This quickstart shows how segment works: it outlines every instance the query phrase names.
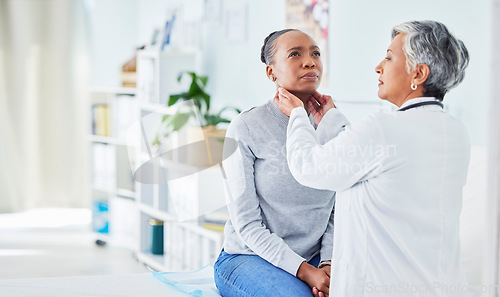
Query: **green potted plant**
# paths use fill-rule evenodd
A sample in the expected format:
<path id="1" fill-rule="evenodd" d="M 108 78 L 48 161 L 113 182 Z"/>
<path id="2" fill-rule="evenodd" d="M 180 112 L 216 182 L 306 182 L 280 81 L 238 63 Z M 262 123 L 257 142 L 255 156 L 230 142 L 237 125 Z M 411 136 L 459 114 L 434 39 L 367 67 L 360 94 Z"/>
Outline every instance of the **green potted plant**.
<path id="1" fill-rule="evenodd" d="M 196 111 L 179 109 L 176 113 L 162 116 L 162 132 L 157 134 L 152 145 L 157 145 L 162 141 L 159 139 L 164 139 L 174 132 L 180 131 L 189 121 L 190 118 L 199 116 L 200 125 L 204 135 L 206 152 L 197 152 L 201 160 L 194 161 L 195 165 L 212 165 L 218 163 L 222 155 L 222 146 L 225 134 L 225 130 L 219 129 L 216 126 L 221 123 L 230 123 L 230 120 L 222 115 L 226 110 L 231 110 L 237 113 L 242 112 L 234 107 L 227 106 L 214 113 L 211 109 L 211 96 L 205 90 L 208 81 L 208 77 L 199 75 L 194 72 L 180 72 L 176 80 L 180 83 L 184 76 L 188 76 L 192 79 L 188 91 L 170 95 L 167 105 L 172 106 L 180 102 L 185 101 L 192 100 Z"/>

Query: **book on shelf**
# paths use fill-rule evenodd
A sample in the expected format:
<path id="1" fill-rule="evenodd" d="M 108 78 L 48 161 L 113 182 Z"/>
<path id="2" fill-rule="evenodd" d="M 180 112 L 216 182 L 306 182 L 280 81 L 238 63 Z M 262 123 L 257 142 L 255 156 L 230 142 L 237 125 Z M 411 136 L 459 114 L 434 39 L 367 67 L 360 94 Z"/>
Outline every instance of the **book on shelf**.
<path id="1" fill-rule="evenodd" d="M 115 188 L 116 184 L 115 163 L 115 151 L 112 146 L 104 143 L 92 143 L 92 183 L 93 187 L 100 189 L 111 189 Z"/>
<path id="2" fill-rule="evenodd" d="M 105 234 L 109 233 L 109 206 L 108 201 L 103 200 L 99 199 L 93 200 L 92 209 L 92 229 L 96 232 Z"/>
<path id="3" fill-rule="evenodd" d="M 223 232 L 224 231 L 224 227 L 226 223 L 229 219 L 229 215 L 226 211 L 222 211 L 220 212 L 215 212 L 207 214 L 205 214 L 202 218 L 202 226 L 207 229 L 219 232 Z"/>
<path id="4" fill-rule="evenodd" d="M 137 102 L 133 96 L 129 95 L 119 95 L 114 99 L 113 106 L 114 128 L 113 135 L 120 139 L 127 139 L 127 134 L 129 129 L 134 123 L 137 119 Z"/>
<path id="5" fill-rule="evenodd" d="M 206 229 L 218 232 L 224 232 L 225 222 L 224 224 L 216 223 L 203 222 L 202 226 Z"/>
<path id="6" fill-rule="evenodd" d="M 157 96 L 156 85 L 156 81 L 155 76 L 157 72 L 157 66 L 155 62 L 155 58 L 144 56 L 138 55 L 138 65 L 141 65 L 138 68 L 138 79 L 137 83 L 138 91 L 138 97 L 145 103 L 155 104 L 159 103 Z"/>
<path id="7" fill-rule="evenodd" d="M 93 105 L 92 106 L 92 133 L 93 135 L 104 136 L 110 136 L 108 116 L 108 105 L 106 104 L 95 104 Z"/>

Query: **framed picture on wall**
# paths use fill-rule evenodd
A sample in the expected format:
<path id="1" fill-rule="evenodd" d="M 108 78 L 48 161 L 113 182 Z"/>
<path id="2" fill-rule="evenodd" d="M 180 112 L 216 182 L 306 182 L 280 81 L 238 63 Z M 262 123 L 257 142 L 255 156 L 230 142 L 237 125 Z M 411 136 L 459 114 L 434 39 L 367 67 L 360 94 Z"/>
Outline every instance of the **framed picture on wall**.
<path id="1" fill-rule="evenodd" d="M 221 5 L 221 0 L 205 0 L 204 2 L 205 6 L 204 19 L 206 23 L 217 24 L 221 23 L 220 22 L 222 10 Z"/>
<path id="2" fill-rule="evenodd" d="M 248 16 L 247 18 L 248 9 L 246 3 L 242 3 L 233 6 L 227 9 L 226 14 L 226 27 L 225 25 L 226 33 L 226 37 L 229 41 L 234 42 L 243 42 L 246 40 L 247 30 L 247 22 Z"/>

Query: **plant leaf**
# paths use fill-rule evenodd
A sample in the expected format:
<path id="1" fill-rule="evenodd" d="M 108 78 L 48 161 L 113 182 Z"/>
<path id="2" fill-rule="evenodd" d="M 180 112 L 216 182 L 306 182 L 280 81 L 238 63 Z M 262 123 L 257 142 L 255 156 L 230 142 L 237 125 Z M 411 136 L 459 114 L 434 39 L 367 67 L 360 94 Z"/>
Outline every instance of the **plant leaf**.
<path id="1" fill-rule="evenodd" d="M 195 81 L 197 77 L 196 73 L 194 72 L 185 72 L 185 73 L 190 75 L 193 82 L 194 81 Z"/>
<path id="2" fill-rule="evenodd" d="M 180 72 L 177 77 L 177 81 L 180 83 L 182 78 L 185 73 L 186 72 Z"/>
<path id="3" fill-rule="evenodd" d="M 172 94 L 174 95 L 170 95 L 168 102 L 168 106 L 172 106 L 173 105 L 181 98 L 181 94 Z"/>
<path id="4" fill-rule="evenodd" d="M 210 100 L 210 95 L 208 95 L 208 94 L 204 92 L 201 94 L 206 106 L 206 109 L 207 113 L 210 109 L 210 104 L 211 98 Z"/>
<path id="5" fill-rule="evenodd" d="M 208 76 L 198 76 L 199 80 L 202 82 L 203 86 L 206 86 L 208 80 Z"/>
<path id="6" fill-rule="evenodd" d="M 169 124 L 172 128 L 172 132 L 180 130 L 188 121 L 191 115 L 190 113 L 177 113 L 172 116 Z"/>
<path id="7" fill-rule="evenodd" d="M 189 98 L 189 94 L 185 92 L 181 93 L 175 94 L 170 95 L 168 103 L 168 106 L 171 106 L 178 102 L 180 100 L 186 100 L 186 98 Z"/>
<path id="8" fill-rule="evenodd" d="M 207 127 L 209 125 L 213 125 L 215 126 L 220 123 L 228 123 L 232 122 L 230 120 L 219 116 L 220 115 L 207 114 L 203 117 L 205 117 Z"/>
<path id="9" fill-rule="evenodd" d="M 236 112 L 237 114 L 241 113 L 241 110 L 237 108 L 229 106 L 225 106 L 227 107 L 223 107 L 217 114 L 217 116 L 221 116 L 222 113 L 227 110 L 232 110 Z"/>

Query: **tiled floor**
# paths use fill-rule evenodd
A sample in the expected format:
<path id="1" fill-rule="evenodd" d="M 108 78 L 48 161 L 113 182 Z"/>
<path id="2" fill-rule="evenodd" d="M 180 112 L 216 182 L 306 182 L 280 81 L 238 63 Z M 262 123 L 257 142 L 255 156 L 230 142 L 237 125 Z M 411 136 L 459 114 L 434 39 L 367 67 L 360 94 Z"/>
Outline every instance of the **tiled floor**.
<path id="1" fill-rule="evenodd" d="M 0 279 L 51 277 L 86 275 L 98 275 L 144 273 L 148 272 L 147 268 L 136 260 L 131 250 L 110 245 L 100 247 L 95 244 L 96 234 L 90 231 L 89 223 L 90 219 L 88 213 L 75 213 L 65 214 L 61 212 L 55 212 L 45 211 L 33 221 L 33 212 L 13 215 L 0 215 Z M 66 224 L 55 224 L 62 221 Z"/>

